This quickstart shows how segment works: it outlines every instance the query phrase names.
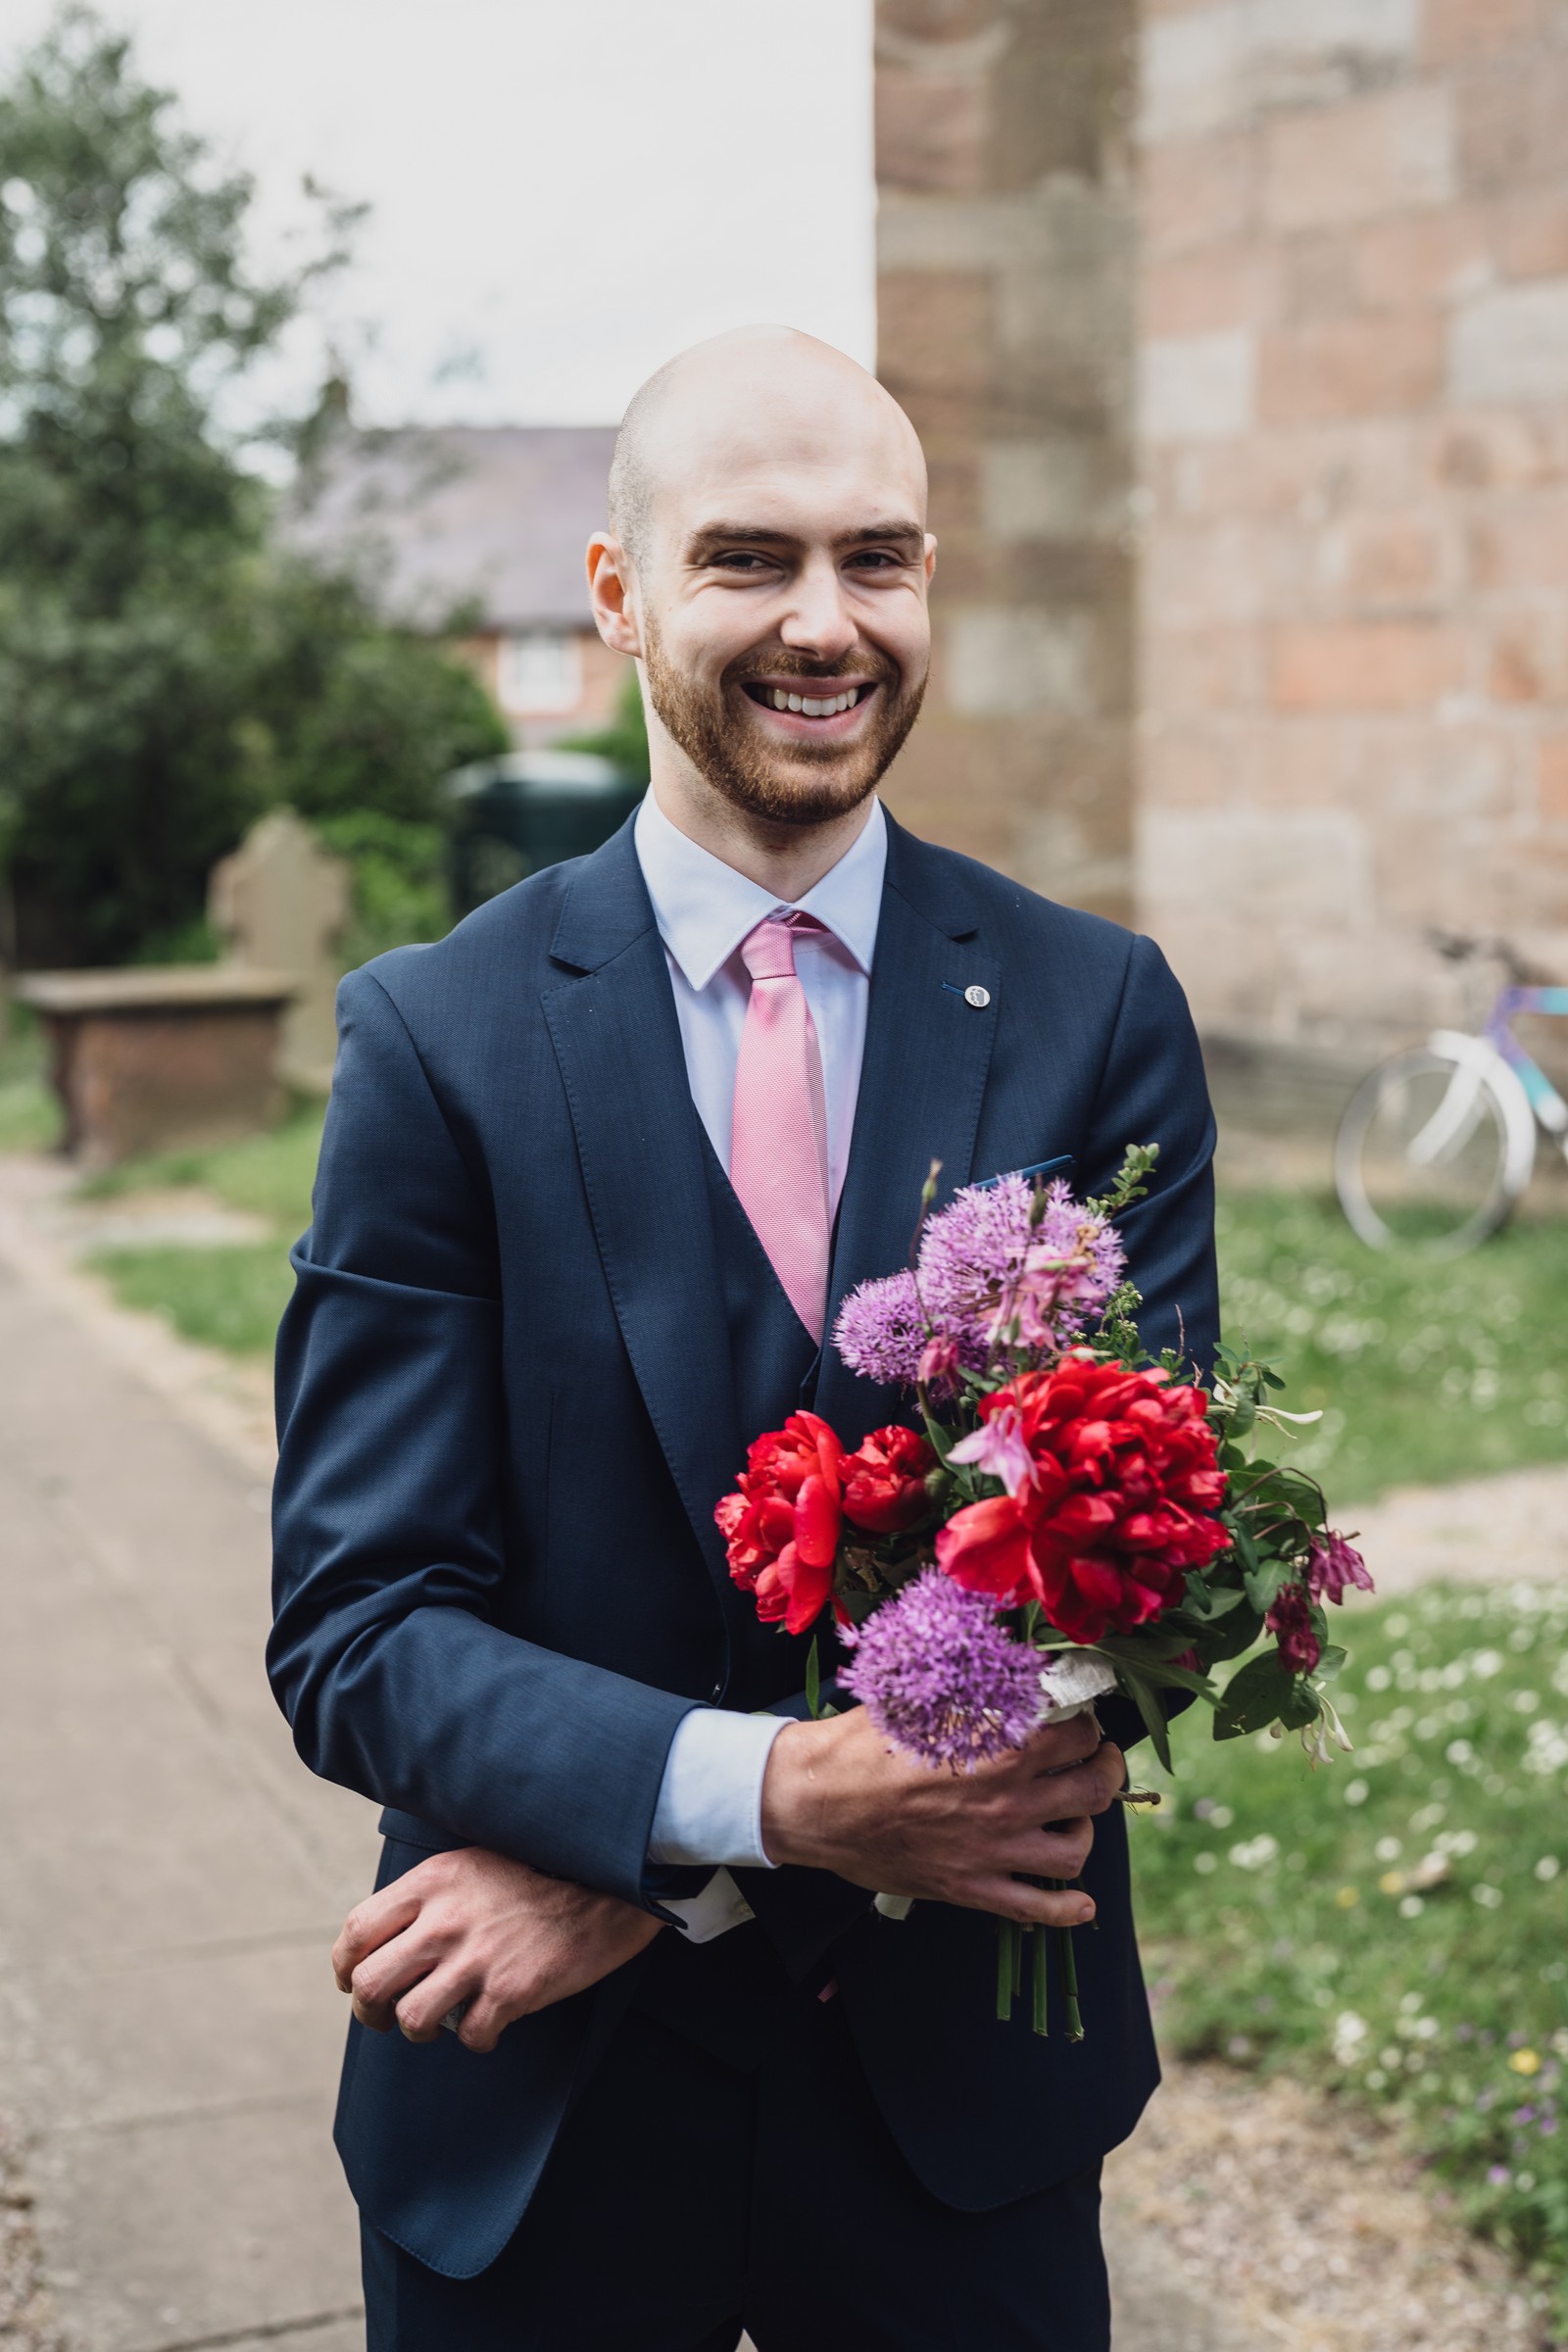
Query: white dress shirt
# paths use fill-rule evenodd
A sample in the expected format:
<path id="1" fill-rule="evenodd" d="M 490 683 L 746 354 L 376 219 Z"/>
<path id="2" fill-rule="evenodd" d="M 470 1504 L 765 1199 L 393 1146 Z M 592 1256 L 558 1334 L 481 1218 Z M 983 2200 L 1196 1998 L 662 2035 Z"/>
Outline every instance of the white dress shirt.
<path id="1" fill-rule="evenodd" d="M 715 1154 L 728 1173 L 735 1077 L 751 984 L 738 949 L 756 925 L 787 905 L 696 844 L 667 818 L 650 790 L 635 818 L 635 847 L 668 962 L 691 1094 Z M 780 1718 L 699 1708 L 683 1719 L 669 1751 L 649 1844 L 652 1861 L 718 1866 L 701 1895 L 664 1905 L 682 1917 L 691 1940 L 704 1941 L 753 1915 L 723 1864 L 770 1867 L 760 1830 L 762 1783 L 772 1740 L 785 1726 Z M 867 822 L 842 859 L 795 906 L 824 927 L 796 938 L 796 964 L 816 1031 L 822 1055 L 832 1216 L 836 1211 L 848 1164 L 864 1044 L 867 1004 L 886 859 L 886 827 L 880 804 L 873 802 Z"/>

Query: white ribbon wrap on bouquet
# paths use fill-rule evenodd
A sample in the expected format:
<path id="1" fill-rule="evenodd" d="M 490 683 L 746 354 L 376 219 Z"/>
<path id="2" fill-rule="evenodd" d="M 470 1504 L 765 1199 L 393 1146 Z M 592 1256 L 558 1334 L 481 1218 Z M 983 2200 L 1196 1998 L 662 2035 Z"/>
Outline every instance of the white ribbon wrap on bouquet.
<path id="1" fill-rule="evenodd" d="M 1039 1721 L 1043 1725 L 1063 1723 L 1092 1710 L 1097 1700 L 1115 1689 L 1115 1672 L 1105 1659 L 1071 1649 L 1054 1653 L 1041 1670 L 1042 1708 Z M 884 1918 L 902 1920 L 907 1917 L 915 1898 L 878 1893 L 873 1908 Z"/>

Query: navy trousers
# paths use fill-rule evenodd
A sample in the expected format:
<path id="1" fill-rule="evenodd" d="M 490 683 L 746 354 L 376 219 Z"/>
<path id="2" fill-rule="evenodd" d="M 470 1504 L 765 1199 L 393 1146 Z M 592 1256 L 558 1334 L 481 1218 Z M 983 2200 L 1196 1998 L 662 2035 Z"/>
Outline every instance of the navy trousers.
<path id="1" fill-rule="evenodd" d="M 744 2327 L 760 2352 L 1109 2352 L 1108 2291 L 1099 2234 L 1100 2164 L 1046 2190 L 990 2212 L 961 2214 L 932 2198 L 906 2165 L 867 2090 L 838 2005 L 804 1996 L 757 2068 L 732 2066 L 641 2011 L 630 2012 L 567 2118 L 532 2204 L 498 2262 L 471 2280 L 443 2278 L 366 2225 L 363 2241 L 368 2352 L 733 2352 Z"/>

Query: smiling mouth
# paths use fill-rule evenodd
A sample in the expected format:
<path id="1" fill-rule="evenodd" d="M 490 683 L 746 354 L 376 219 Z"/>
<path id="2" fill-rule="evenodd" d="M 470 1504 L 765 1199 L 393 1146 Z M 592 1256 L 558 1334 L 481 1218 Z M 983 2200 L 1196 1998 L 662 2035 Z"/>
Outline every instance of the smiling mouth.
<path id="1" fill-rule="evenodd" d="M 827 695 L 806 691 L 808 680 L 787 687 L 766 681 L 744 681 L 744 689 L 749 698 L 761 709 L 800 715 L 808 719 L 823 720 L 835 717 L 855 709 L 875 691 L 876 680 L 862 679 L 848 684 Z M 833 681 L 822 681 L 822 685 L 831 685 Z"/>

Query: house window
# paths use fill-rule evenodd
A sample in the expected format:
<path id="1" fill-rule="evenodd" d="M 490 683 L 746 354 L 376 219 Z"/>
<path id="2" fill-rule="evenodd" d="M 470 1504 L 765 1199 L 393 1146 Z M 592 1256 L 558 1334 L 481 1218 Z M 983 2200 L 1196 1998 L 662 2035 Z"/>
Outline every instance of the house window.
<path id="1" fill-rule="evenodd" d="M 514 716 L 569 713 L 577 708 L 582 694 L 581 647 L 574 633 L 533 631 L 501 638 L 498 651 L 498 698 L 504 711 Z"/>

